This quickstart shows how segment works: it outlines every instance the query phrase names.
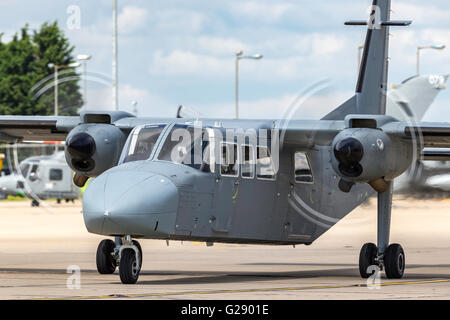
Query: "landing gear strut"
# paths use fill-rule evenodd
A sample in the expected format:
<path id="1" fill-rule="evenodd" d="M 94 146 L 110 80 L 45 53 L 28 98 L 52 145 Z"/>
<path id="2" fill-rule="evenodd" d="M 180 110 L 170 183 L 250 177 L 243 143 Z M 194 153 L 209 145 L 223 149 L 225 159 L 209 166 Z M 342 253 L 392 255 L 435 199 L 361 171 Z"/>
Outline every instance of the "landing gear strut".
<path id="1" fill-rule="evenodd" d="M 366 243 L 362 248 L 360 252 L 359 263 L 359 270 L 362 278 L 368 278 L 376 271 L 370 266 L 377 266 L 380 271 L 384 269 L 388 279 L 399 279 L 403 277 L 405 266 L 405 255 L 402 247 L 398 244 L 393 244 L 389 245 L 390 226 L 392 205 L 393 181 L 388 181 L 388 189 L 382 193 L 378 193 L 378 227 L 377 238 L 378 246 L 372 243 Z"/>
<path id="2" fill-rule="evenodd" d="M 108 239 L 101 241 L 98 247 L 96 259 L 97 269 L 100 274 L 113 274 L 117 266 L 119 266 L 119 273 L 122 283 L 127 284 L 133 284 L 137 282 L 142 265 L 142 249 L 140 245 L 136 240 L 132 240 L 130 236 L 127 236 L 122 238 L 116 237 L 115 242 Z"/>

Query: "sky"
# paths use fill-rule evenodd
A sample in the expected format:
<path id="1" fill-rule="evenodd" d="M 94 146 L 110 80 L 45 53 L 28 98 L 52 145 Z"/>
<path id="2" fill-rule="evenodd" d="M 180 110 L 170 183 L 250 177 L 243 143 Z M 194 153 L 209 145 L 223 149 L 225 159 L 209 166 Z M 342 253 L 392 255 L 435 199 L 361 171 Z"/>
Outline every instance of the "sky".
<path id="1" fill-rule="evenodd" d="M 118 0 L 119 52 L 119 104 L 121 110 L 133 111 L 132 103 L 136 100 L 138 115 L 172 117 L 180 104 L 195 110 L 205 117 L 234 117 L 235 52 L 242 49 L 245 54 L 263 54 L 262 60 L 240 60 L 239 93 L 240 117 L 245 118 L 280 118 L 287 109 L 300 96 L 310 97 L 297 111 L 296 118 L 319 118 L 353 95 L 357 76 L 357 47 L 364 43 L 365 27 L 344 27 L 344 20 L 367 20 L 370 0 L 282 0 L 188 0 L 167 0 L 163 1 L 143 0 Z M 87 93 L 88 109 L 112 109 L 111 79 L 112 73 L 112 0 L 0 0 L 0 33 L 4 33 L 3 41 L 9 41 L 13 34 L 26 24 L 35 29 L 46 21 L 57 21 L 75 48 L 75 54 L 88 54 L 93 56 L 88 63 Z M 415 74 L 416 58 L 416 47 L 420 45 L 443 44 L 450 46 L 450 5 L 445 0 L 392 0 L 392 20 L 406 19 L 415 21 L 409 28 L 391 28 L 389 83 L 398 83 Z M 443 51 L 422 50 L 421 74 L 450 74 L 450 47 Z M 444 90 L 424 118 L 431 121 L 450 121 L 450 90 Z M 316 84 L 325 82 L 319 89 Z"/>

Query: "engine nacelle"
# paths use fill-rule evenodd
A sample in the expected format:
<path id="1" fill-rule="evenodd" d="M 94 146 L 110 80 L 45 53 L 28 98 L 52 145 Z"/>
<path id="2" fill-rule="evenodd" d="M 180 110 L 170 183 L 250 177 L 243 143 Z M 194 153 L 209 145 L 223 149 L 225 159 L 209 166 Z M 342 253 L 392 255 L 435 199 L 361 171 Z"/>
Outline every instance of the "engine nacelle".
<path id="1" fill-rule="evenodd" d="M 116 126 L 108 124 L 81 124 L 72 130 L 67 137 L 66 141 L 65 156 L 68 164 L 79 176 L 86 177 L 95 177 L 116 165 L 117 165 L 122 149 L 126 139 L 126 135 Z"/>
<path id="2" fill-rule="evenodd" d="M 379 192 L 383 192 L 383 187 L 378 186 L 380 182 L 392 180 L 400 175 L 404 172 L 411 166 L 414 156 L 412 143 L 393 138 L 389 136 L 381 130 L 377 129 L 361 128 L 350 128 L 343 131 L 336 136 L 332 144 L 332 165 L 336 173 L 346 182 L 355 183 L 369 183 Z"/>

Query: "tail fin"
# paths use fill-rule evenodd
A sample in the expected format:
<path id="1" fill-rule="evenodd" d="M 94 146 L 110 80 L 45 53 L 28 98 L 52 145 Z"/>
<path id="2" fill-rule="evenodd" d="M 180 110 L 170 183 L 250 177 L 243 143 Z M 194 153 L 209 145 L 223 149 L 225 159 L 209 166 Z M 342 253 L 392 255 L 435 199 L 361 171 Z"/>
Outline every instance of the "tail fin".
<path id="1" fill-rule="evenodd" d="M 446 88 L 446 82 L 448 78 L 448 75 L 426 75 L 422 76 L 415 76 L 408 79 L 397 85 L 393 85 L 387 96 L 386 114 L 390 115 L 399 120 L 407 121 L 410 120 L 417 121 L 421 120 L 439 93 Z"/>
<path id="2" fill-rule="evenodd" d="M 352 21 L 344 23 L 347 25 L 368 25 L 363 56 L 357 84 L 355 97 L 352 98 L 323 118 L 325 120 L 342 120 L 347 114 L 385 114 L 386 108 L 386 97 L 388 68 L 389 26 L 407 26 L 412 22 L 408 21 L 390 21 L 390 16 L 391 0 L 373 0 L 369 21 Z"/>

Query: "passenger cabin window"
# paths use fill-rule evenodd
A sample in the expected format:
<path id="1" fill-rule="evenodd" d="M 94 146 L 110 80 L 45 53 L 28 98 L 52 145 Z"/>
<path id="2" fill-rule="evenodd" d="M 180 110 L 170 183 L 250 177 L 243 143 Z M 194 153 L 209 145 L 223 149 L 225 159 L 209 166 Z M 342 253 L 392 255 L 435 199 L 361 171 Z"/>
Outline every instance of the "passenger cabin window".
<path id="1" fill-rule="evenodd" d="M 206 131 L 200 128 L 196 128 L 190 125 L 183 125 L 177 124 L 172 129 L 165 141 L 158 155 L 158 160 L 169 161 L 174 163 L 181 164 L 206 172 L 211 172 L 211 168 L 209 162 L 209 147 L 208 149 L 209 142 Z"/>
<path id="2" fill-rule="evenodd" d="M 157 141 L 157 140 L 165 126 L 166 125 L 155 125 L 153 126 L 145 126 L 137 127 L 133 132 L 130 138 L 129 143 L 122 163 L 144 160 L 149 159 Z"/>
<path id="3" fill-rule="evenodd" d="M 258 146 L 257 151 L 258 149 L 257 156 L 256 167 L 257 177 L 258 179 L 269 180 L 274 180 L 275 178 L 275 171 L 273 162 L 270 154 L 270 150 L 266 147 Z"/>
<path id="4" fill-rule="evenodd" d="M 62 181 L 63 179 L 63 171 L 60 169 L 50 169 L 49 176 L 49 180 L 52 181 Z"/>
<path id="5" fill-rule="evenodd" d="M 253 179 L 254 177 L 254 171 L 255 159 L 254 150 L 253 146 L 247 145 L 242 145 L 241 148 L 241 176 L 244 178 L 249 179 Z"/>
<path id="6" fill-rule="evenodd" d="M 222 176 L 227 176 L 238 177 L 238 169 L 239 165 L 237 160 L 238 158 L 238 151 L 237 144 L 233 143 L 227 143 L 221 142 L 221 154 L 220 171 Z"/>
<path id="7" fill-rule="evenodd" d="M 309 183 L 309 184 L 313 183 L 313 177 L 311 168 L 308 159 L 307 155 L 303 152 L 296 152 L 295 155 L 295 181 L 298 183 Z"/>

